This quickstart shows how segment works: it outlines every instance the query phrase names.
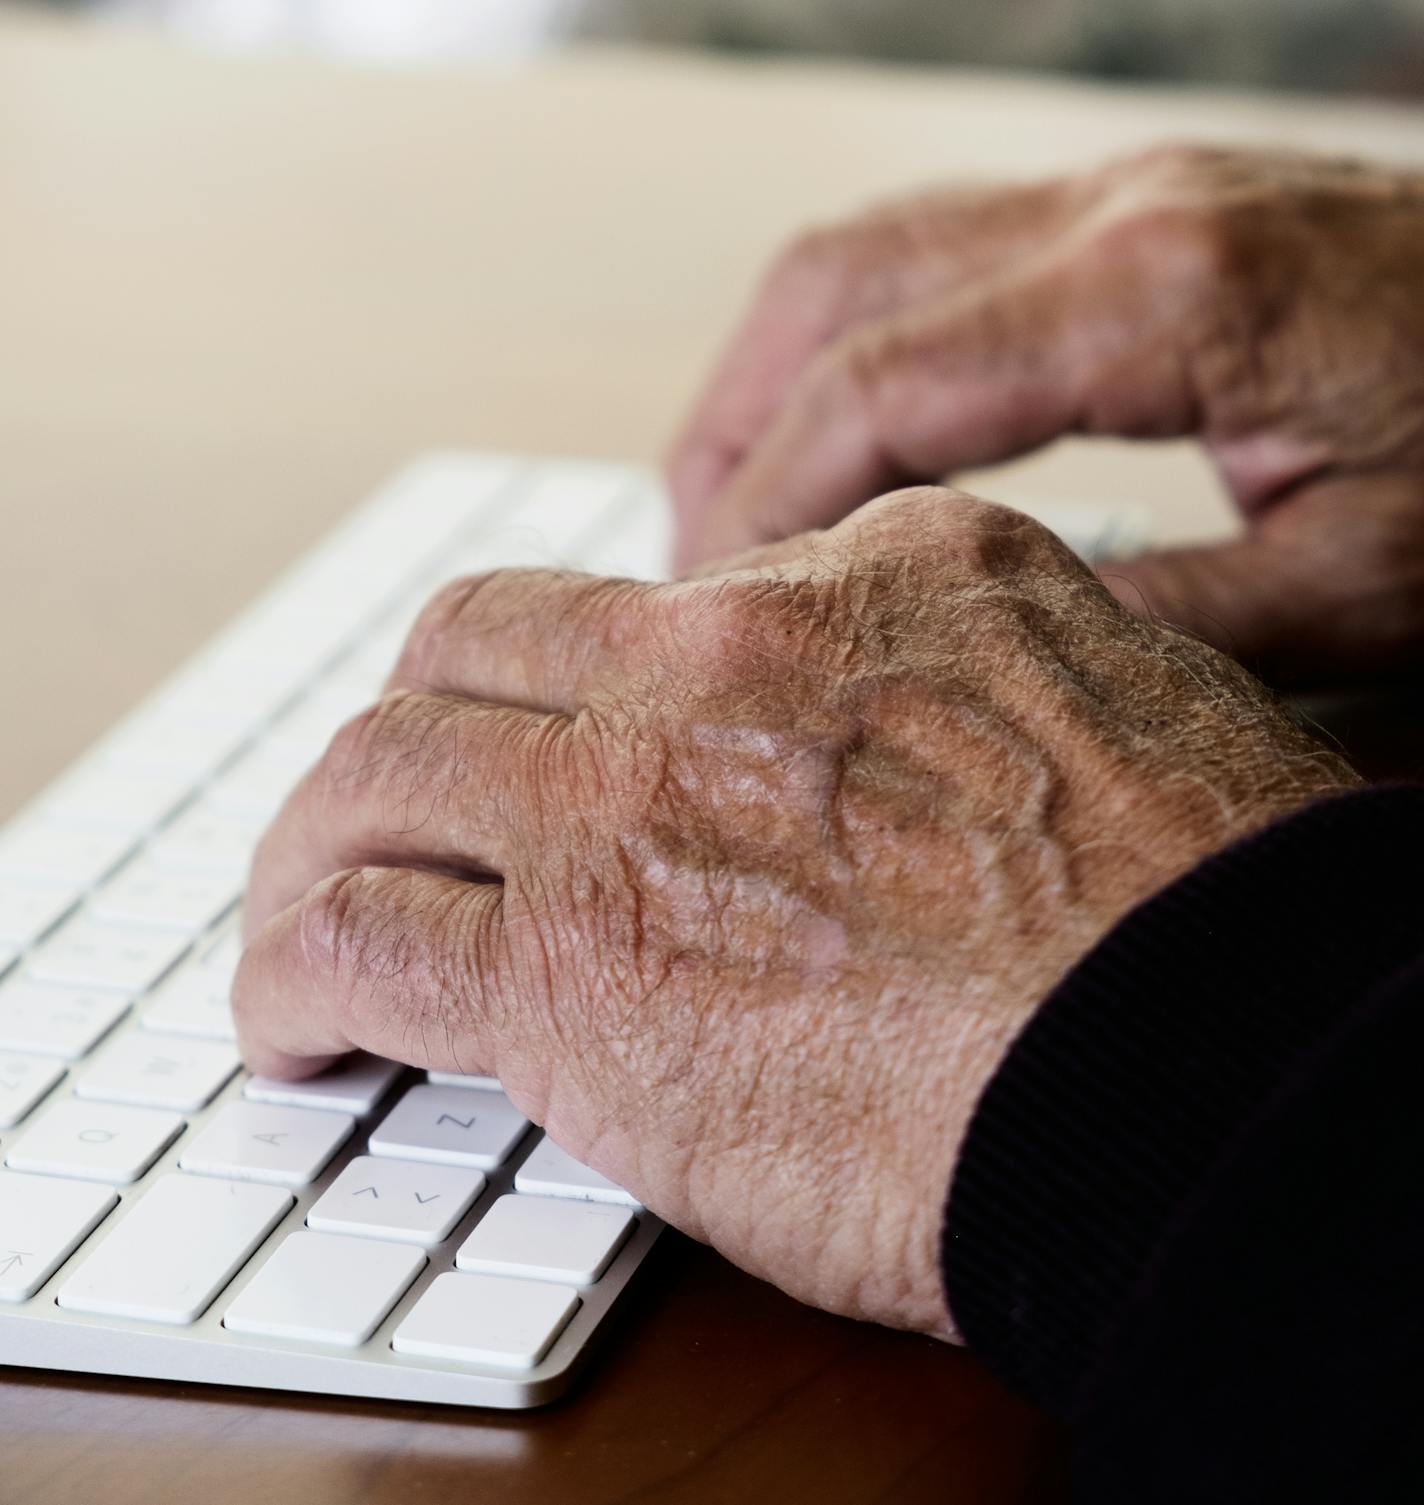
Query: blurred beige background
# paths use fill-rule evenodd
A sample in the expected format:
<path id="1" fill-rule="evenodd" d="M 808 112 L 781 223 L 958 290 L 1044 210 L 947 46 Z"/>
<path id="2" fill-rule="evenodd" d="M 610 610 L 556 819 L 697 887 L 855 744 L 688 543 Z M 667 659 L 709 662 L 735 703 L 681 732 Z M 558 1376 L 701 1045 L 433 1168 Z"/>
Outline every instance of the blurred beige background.
<path id="1" fill-rule="evenodd" d="M 311 57 L 214 55 L 131 29 L 98 29 L 0 8 L 0 802 L 6 814 L 231 614 L 281 565 L 413 451 L 443 443 L 654 458 L 763 261 L 796 226 L 930 179 L 1059 171 L 1166 136 L 1284 141 L 1414 160 L 1424 159 L 1424 116 L 1413 109 L 1125 89 L 987 75 L 602 50 L 545 55 L 496 67 L 354 68 Z M 1160 511 L 1168 535 L 1203 534 L 1229 525 L 1211 479 L 1188 448 L 1067 447 L 982 487 L 1036 494 L 1145 499 Z"/>

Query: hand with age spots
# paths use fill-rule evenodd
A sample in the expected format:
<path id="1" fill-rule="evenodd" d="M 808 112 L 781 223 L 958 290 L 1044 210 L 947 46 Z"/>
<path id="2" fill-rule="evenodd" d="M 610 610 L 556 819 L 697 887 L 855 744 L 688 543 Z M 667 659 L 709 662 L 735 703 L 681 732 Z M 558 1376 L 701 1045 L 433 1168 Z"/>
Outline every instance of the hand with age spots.
<path id="1" fill-rule="evenodd" d="M 886 488 L 1005 460 L 1067 434 L 1199 438 L 1246 521 L 1240 538 L 1208 547 L 1162 550 L 1103 572 L 1128 607 L 1175 622 L 1283 680 L 1373 672 L 1424 661 L 1424 174 L 1308 155 L 1175 147 L 1157 149 L 1090 172 L 1025 185 L 957 189 L 923 195 L 802 236 L 778 261 L 691 418 L 669 464 L 683 567 L 834 521 Z"/>
<path id="2" fill-rule="evenodd" d="M 234 999 L 244 1054 L 256 1071 L 299 1077 L 357 1046 L 424 1067 L 499 1074 L 514 1102 L 571 1152 L 631 1189 L 650 1209 L 796 1296 L 827 1309 L 950 1336 L 936 1250 L 945 1190 L 974 1103 L 1013 1037 L 1059 978 L 1127 910 L 1216 848 L 1352 778 L 1341 763 L 1283 717 L 1253 679 L 1209 647 L 1131 617 L 1063 546 L 1024 516 L 961 494 L 922 489 L 881 499 L 827 533 L 791 540 L 718 575 L 667 585 L 535 571 L 503 571 L 442 590 L 415 627 L 387 696 L 344 728 L 282 812 L 257 853 Z"/>

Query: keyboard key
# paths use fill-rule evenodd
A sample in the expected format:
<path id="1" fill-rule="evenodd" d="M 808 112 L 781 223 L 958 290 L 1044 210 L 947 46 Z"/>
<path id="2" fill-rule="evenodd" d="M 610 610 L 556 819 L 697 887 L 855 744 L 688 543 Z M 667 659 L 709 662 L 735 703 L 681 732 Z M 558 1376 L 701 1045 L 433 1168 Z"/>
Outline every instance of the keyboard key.
<path id="1" fill-rule="evenodd" d="M 263 828 L 263 822 L 223 812 L 205 801 L 181 815 L 152 841 L 147 851 L 155 868 L 171 872 L 205 875 L 228 881 L 236 892 L 245 882 L 253 851 Z"/>
<path id="2" fill-rule="evenodd" d="M 356 1121 L 348 1114 L 281 1107 L 238 1101 L 225 1104 L 187 1146 L 180 1160 L 181 1169 L 203 1175 L 297 1187 L 308 1185 L 316 1179 L 354 1129 Z"/>
<path id="3" fill-rule="evenodd" d="M 5 1165 L 15 1170 L 70 1177 L 113 1184 L 129 1184 L 143 1175 L 184 1128 L 184 1120 L 173 1113 L 65 1099 L 53 1105 L 31 1124 L 9 1152 Z"/>
<path id="4" fill-rule="evenodd" d="M 10 1128 L 21 1122 L 64 1076 L 64 1068 L 60 1063 L 37 1056 L 0 1054 L 0 1129 Z"/>
<path id="5" fill-rule="evenodd" d="M 640 1206 L 632 1195 L 605 1177 L 575 1159 L 545 1135 L 516 1172 L 515 1188 L 519 1193 L 623 1204 L 632 1207 Z"/>
<path id="6" fill-rule="evenodd" d="M 406 1244 L 349 1239 L 317 1232 L 295 1232 L 286 1238 L 232 1303 L 223 1320 L 229 1330 L 252 1335 L 354 1348 L 368 1339 L 425 1266 L 427 1256 Z"/>
<path id="7" fill-rule="evenodd" d="M 486 1182 L 481 1172 L 453 1167 L 359 1156 L 350 1161 L 308 1213 L 307 1224 L 313 1230 L 364 1237 L 386 1238 L 433 1247 L 446 1239 L 484 1189 Z"/>
<path id="8" fill-rule="evenodd" d="M 251 1101 L 298 1107 L 331 1109 L 358 1115 L 369 1113 L 405 1068 L 400 1064 L 357 1051 L 321 1075 L 298 1081 L 285 1081 L 259 1076 L 249 1078 L 242 1094 Z"/>
<path id="9" fill-rule="evenodd" d="M 12 826 L 0 840 L 0 876 L 62 887 L 73 891 L 90 886 L 115 867 L 131 852 L 134 838 L 123 832 L 69 829 L 33 818 Z"/>
<path id="10" fill-rule="evenodd" d="M 315 758 L 304 749 L 293 749 L 283 744 L 269 741 L 255 748 L 240 759 L 210 787 L 206 797 L 214 810 L 249 821 L 270 820 Z"/>
<path id="11" fill-rule="evenodd" d="M 106 926 L 85 912 L 66 923 L 31 956 L 25 974 L 34 981 L 108 990 L 133 996 L 144 992 L 168 971 L 187 948 L 190 940 L 181 934 Z"/>
<path id="12" fill-rule="evenodd" d="M 426 1075 L 427 1081 L 432 1085 L 470 1088 L 492 1091 L 502 1091 L 502 1085 L 495 1076 L 465 1074 L 427 1070 Z"/>
<path id="13" fill-rule="evenodd" d="M 83 1099 L 168 1108 L 182 1112 L 196 1112 L 208 1104 L 236 1072 L 241 1062 L 235 1049 L 226 1043 L 170 1037 L 146 1030 L 127 1033 L 108 1046 L 78 1075 L 75 1091 Z"/>
<path id="14" fill-rule="evenodd" d="M 172 930 L 192 935 L 204 930 L 239 899 L 239 889 L 224 878 L 205 874 L 175 874 L 162 870 L 145 857 L 138 858 L 108 882 L 91 903 L 90 913 L 106 923 Z"/>
<path id="15" fill-rule="evenodd" d="M 175 1325 L 194 1323 L 290 1208 L 295 1198 L 274 1188 L 207 1181 L 175 1175 L 162 1176 L 93 1250 L 59 1290 L 57 1301 L 65 1309 Z"/>
<path id="16" fill-rule="evenodd" d="M 577 1292 L 569 1288 L 543 1282 L 448 1272 L 437 1276 L 401 1323 L 392 1338 L 392 1348 L 399 1353 L 485 1367 L 529 1371 L 541 1361 L 581 1304 Z"/>
<path id="17" fill-rule="evenodd" d="M 240 933 L 234 923 L 203 943 L 197 954 L 197 965 L 211 977 L 222 980 L 229 988 L 242 954 L 242 945 Z"/>
<path id="18" fill-rule="evenodd" d="M 461 1246 L 456 1261 L 458 1270 L 497 1275 L 512 1275 L 582 1286 L 590 1285 L 600 1277 L 636 1223 L 629 1209 L 612 1205 L 509 1194 L 497 1199 Z"/>
<path id="19" fill-rule="evenodd" d="M 78 900 L 81 890 L 37 884 L 27 879 L 0 877 L 0 947 L 7 945 L 26 946 L 58 923 Z"/>
<path id="20" fill-rule="evenodd" d="M 188 795 L 188 786 L 174 778 L 119 771 L 98 760 L 86 761 L 86 765 L 50 788 L 42 797 L 36 811 L 42 820 L 51 824 L 79 829 L 119 832 L 136 838 L 159 825 Z"/>
<path id="21" fill-rule="evenodd" d="M 0 1302 L 21 1302 L 33 1295 L 114 1207 L 119 1198 L 106 1187 L 0 1171 Z"/>
<path id="22" fill-rule="evenodd" d="M 179 788 L 188 788 L 208 777 L 235 752 L 246 739 L 249 730 L 245 721 L 231 722 L 204 713 L 195 705 L 174 697 L 105 741 L 95 755 L 107 768 L 142 777 L 169 777 Z M 249 714 L 249 707 L 241 707 L 242 714 Z"/>
<path id="23" fill-rule="evenodd" d="M 491 1171 L 501 1165 L 527 1130 L 528 1122 L 501 1093 L 471 1091 L 467 1089 L 421 1085 L 411 1088 L 371 1136 L 368 1144 L 372 1154 L 402 1159 L 430 1161 Z"/>
<path id="24" fill-rule="evenodd" d="M 117 994 L 33 983 L 16 976 L 0 986 L 0 1049 L 53 1055 L 70 1061 L 86 1054 L 129 1009 L 129 999 Z"/>
<path id="25" fill-rule="evenodd" d="M 230 1005 L 231 981 L 218 970 L 194 966 L 184 966 L 162 982 L 143 1006 L 139 1017 L 142 1028 L 199 1038 L 228 1041 L 236 1040 L 236 1031 Z"/>

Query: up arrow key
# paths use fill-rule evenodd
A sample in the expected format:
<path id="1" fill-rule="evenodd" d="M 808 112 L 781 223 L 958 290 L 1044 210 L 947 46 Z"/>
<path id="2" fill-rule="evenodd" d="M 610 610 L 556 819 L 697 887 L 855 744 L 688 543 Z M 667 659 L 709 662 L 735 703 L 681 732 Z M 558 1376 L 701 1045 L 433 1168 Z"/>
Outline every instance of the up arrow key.
<path id="1" fill-rule="evenodd" d="M 373 1186 L 369 1185 L 352 1193 L 353 1197 L 370 1194 L 375 1199 L 379 1200 L 379 1191 Z"/>

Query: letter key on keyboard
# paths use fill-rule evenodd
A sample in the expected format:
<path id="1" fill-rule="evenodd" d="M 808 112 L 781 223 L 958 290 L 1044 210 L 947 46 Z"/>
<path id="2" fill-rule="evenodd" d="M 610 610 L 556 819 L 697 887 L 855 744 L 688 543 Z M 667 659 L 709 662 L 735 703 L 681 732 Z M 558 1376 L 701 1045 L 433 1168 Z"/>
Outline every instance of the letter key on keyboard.
<path id="1" fill-rule="evenodd" d="M 26 1128 L 6 1158 L 6 1165 L 15 1170 L 70 1177 L 120 1185 L 130 1183 L 141 1177 L 185 1127 L 183 1119 L 170 1112 L 65 1099 L 54 1104 Z"/>
<path id="2" fill-rule="evenodd" d="M 501 1165 L 525 1133 L 529 1123 L 502 1093 L 451 1087 L 420 1085 L 410 1088 L 369 1139 L 370 1153 L 404 1159 L 427 1160 L 491 1171 Z"/>
<path id="3" fill-rule="evenodd" d="M 225 1104 L 185 1149 L 179 1161 L 183 1171 L 291 1187 L 305 1186 L 314 1181 L 355 1128 L 354 1118 L 345 1113 L 285 1108 L 239 1101 Z"/>

